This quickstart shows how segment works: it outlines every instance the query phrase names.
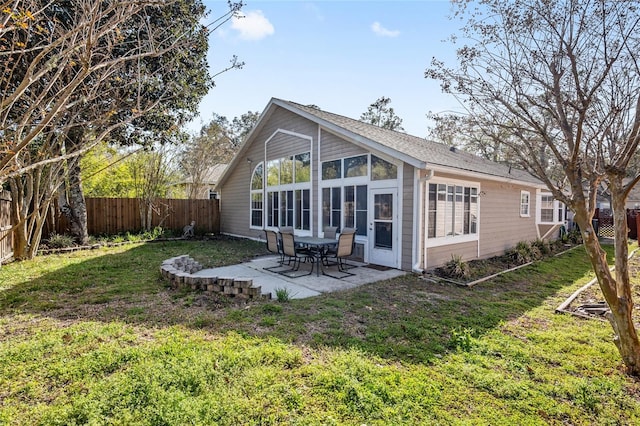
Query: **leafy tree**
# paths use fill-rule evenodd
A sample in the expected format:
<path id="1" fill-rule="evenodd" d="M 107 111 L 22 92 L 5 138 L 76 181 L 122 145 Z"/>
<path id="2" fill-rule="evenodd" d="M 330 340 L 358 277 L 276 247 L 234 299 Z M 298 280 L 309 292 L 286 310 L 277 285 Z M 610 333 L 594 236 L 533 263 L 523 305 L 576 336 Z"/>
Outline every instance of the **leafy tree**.
<path id="1" fill-rule="evenodd" d="M 123 152 L 105 142 L 103 142 L 90 151 L 82 157 L 81 164 L 82 185 L 84 194 L 89 197 L 100 197 L 131 198 L 135 196 L 135 191 L 133 181 L 127 161 L 131 156 L 140 151 L 140 149 L 129 152 Z"/>
<path id="2" fill-rule="evenodd" d="M 135 64 L 129 63 L 123 66 L 104 94 L 110 102 L 95 102 L 91 110 L 93 116 L 106 115 L 110 118 L 105 125 L 112 128 L 109 137 L 110 142 L 125 146 L 132 145 L 149 146 L 157 142 L 166 143 L 182 142 L 186 137 L 180 130 L 182 125 L 196 114 L 199 102 L 213 84 L 207 68 L 208 30 L 199 22 L 205 15 L 205 8 L 200 0 L 179 0 L 161 8 L 154 8 L 148 11 L 149 18 L 156 26 L 173 28 L 172 38 L 190 40 L 182 48 L 169 51 L 162 56 L 145 58 Z M 68 161 L 66 185 L 60 193 L 59 204 L 72 225 L 73 234 L 80 242 L 88 240 L 85 205 L 78 159 Z M 82 132 L 74 131 L 75 138 L 67 137 L 67 151 L 86 144 L 84 139 L 92 138 L 97 126 Z M 140 30 L 140 23 L 131 21 L 131 27 L 122 38 L 121 43 L 125 45 L 134 44 Z M 141 103 L 139 99 L 141 92 L 145 103 L 155 105 L 142 114 L 138 113 Z M 154 41 L 159 45 L 174 41 L 165 37 Z M 132 86 L 120 83 L 124 81 L 138 81 L 138 85 Z M 230 11 L 236 11 L 239 5 L 230 4 Z M 120 122 L 127 122 L 128 126 L 113 126 Z M 85 117 L 85 121 L 96 122 L 92 117 Z M 233 67 L 243 66 L 234 60 Z"/>
<path id="3" fill-rule="evenodd" d="M 46 168 L 58 168 L 49 181 L 41 182 L 48 188 L 33 188 L 13 193 L 16 203 L 32 206 L 34 213 L 22 214 L 16 221 L 32 224 L 17 227 L 15 232 L 38 232 L 43 215 L 34 211 L 46 208 L 46 203 L 34 204 L 16 199 L 31 193 L 54 195 L 61 184 L 65 188 L 60 198 L 72 218 L 81 242 L 87 239 L 83 197 L 79 175 L 79 157 L 106 137 L 136 142 L 173 136 L 180 121 L 187 119 L 210 84 L 203 59 L 206 54 L 207 30 L 198 22 L 205 12 L 200 0 L 170 0 L 160 3 L 154 0 L 118 1 L 69 0 L 58 2 L 39 0 L 17 0 L 3 3 L 0 50 L 5 66 L 0 82 L 0 181 L 15 179 L 11 189 L 38 182 Z M 40 237 L 30 233 L 16 238 L 16 258 L 30 257 L 36 248 Z M 239 4 L 229 3 L 230 11 L 219 24 L 239 10 Z M 187 92 L 185 84 L 194 90 Z M 53 165 L 62 161 L 65 166 Z"/>
<path id="4" fill-rule="evenodd" d="M 240 146 L 257 123 L 260 116 L 259 112 L 249 111 L 238 117 L 234 117 L 231 122 L 230 129 L 231 139 L 236 148 Z"/>
<path id="5" fill-rule="evenodd" d="M 192 137 L 185 145 L 180 158 L 180 166 L 185 176 L 190 182 L 187 195 L 188 198 L 196 198 L 205 184 L 204 180 L 207 173 L 211 167 L 217 164 L 225 164 L 231 161 L 241 144 L 258 121 L 259 113 L 250 111 L 238 117 L 234 117 L 231 122 L 225 117 L 214 113 L 210 122 L 202 126 L 199 135 Z"/>
<path id="6" fill-rule="evenodd" d="M 640 144 L 640 39 L 638 35 L 640 16 L 638 3 L 600 0 L 484 0 L 477 2 L 456 0 L 456 16 L 467 19 L 463 34 L 466 44 L 457 49 L 458 67 L 451 68 L 434 58 L 425 76 L 440 80 L 444 91 L 455 95 L 466 107 L 486 135 L 510 148 L 527 170 L 543 181 L 556 198 L 566 204 L 575 214 L 574 219 L 581 229 L 584 244 L 604 296 L 611 310 L 609 318 L 616 335 L 614 341 L 629 372 L 634 375 L 640 375 L 640 344 L 632 317 L 633 304 L 627 257 L 628 253 L 625 202 L 630 190 L 640 179 L 637 173 L 629 183 L 622 184 L 628 167 Z M 615 276 L 608 268 L 606 257 L 592 225 L 598 188 L 605 181 L 610 191 L 615 225 Z"/>
<path id="7" fill-rule="evenodd" d="M 379 98 L 369 106 L 366 112 L 361 115 L 360 120 L 383 128 L 391 130 L 404 131 L 402 127 L 402 119 L 396 115 L 394 109 L 388 106 L 391 102 L 391 99 L 383 96 Z"/>

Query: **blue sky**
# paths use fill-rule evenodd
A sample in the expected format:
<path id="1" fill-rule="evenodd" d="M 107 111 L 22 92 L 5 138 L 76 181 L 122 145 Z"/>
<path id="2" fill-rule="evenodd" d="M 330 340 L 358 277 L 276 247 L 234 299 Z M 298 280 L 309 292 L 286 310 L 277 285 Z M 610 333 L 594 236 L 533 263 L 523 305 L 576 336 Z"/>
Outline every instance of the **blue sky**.
<path id="1" fill-rule="evenodd" d="M 305 104 L 314 104 L 325 110 L 357 119 L 381 95 L 391 98 L 391 106 L 402 120 L 405 131 L 416 136 L 425 136 L 428 124 L 425 114 L 429 111 L 438 112 L 459 109 L 457 102 L 449 96 L 441 93 L 438 83 L 423 78 L 433 56 L 449 61 L 454 59 L 453 46 L 443 41 L 458 30 L 460 23 L 448 20 L 451 4 L 447 1 L 272 1 L 248 0 L 242 10 L 245 18 L 230 21 L 210 36 L 209 64 L 212 74 L 228 66 L 230 57 L 235 54 L 246 64 L 243 69 L 226 72 L 215 79 L 216 85 L 203 100 L 200 107 L 200 116 L 188 128 L 194 132 L 215 113 L 232 118 L 248 111 L 262 111 L 272 96 Z M 227 11 L 226 0 L 203 0 L 210 11 L 210 20 Z"/>

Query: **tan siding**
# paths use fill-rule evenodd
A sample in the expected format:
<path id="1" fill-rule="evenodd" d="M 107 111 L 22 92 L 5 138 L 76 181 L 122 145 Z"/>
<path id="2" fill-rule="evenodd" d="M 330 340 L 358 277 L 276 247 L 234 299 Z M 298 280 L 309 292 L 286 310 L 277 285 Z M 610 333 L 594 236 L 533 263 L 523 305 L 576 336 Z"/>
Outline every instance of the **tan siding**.
<path id="1" fill-rule="evenodd" d="M 369 153 L 368 151 L 351 143 L 348 142 L 333 134 L 323 130 L 321 133 L 321 146 L 320 161 L 325 161 Z"/>
<path id="2" fill-rule="evenodd" d="M 249 185 L 250 177 L 255 167 L 263 160 L 264 154 L 264 150 L 262 144 L 256 142 L 250 147 L 246 153 L 247 158 L 253 159 L 251 165 L 244 160 L 239 162 L 236 167 L 231 170 L 231 174 L 220 191 L 221 219 L 221 231 L 227 233 L 246 236 L 252 238 L 263 237 L 262 232 L 249 229 L 250 211 L 250 190 Z"/>
<path id="3" fill-rule="evenodd" d="M 265 153 L 264 142 L 279 129 L 285 130 L 302 134 L 312 137 L 315 142 L 317 138 L 317 125 L 295 114 L 280 108 L 276 109 L 267 120 L 260 132 L 252 138 L 251 145 L 243 155 L 252 161 L 250 166 L 244 158 L 238 161 L 225 183 L 220 189 L 221 219 L 220 227 L 222 232 L 256 238 L 263 238 L 263 232 L 258 230 L 250 229 L 249 225 L 250 215 L 250 195 L 249 182 L 251 174 L 256 165 L 265 160 Z M 313 223 L 316 224 L 316 202 L 315 197 L 316 187 L 314 182 L 312 190 L 314 194 L 313 215 Z M 295 143 L 304 143 L 309 144 L 308 140 L 295 137 Z M 315 181 L 317 167 L 313 167 L 314 171 L 312 177 Z M 286 136 L 290 136 L 282 134 L 275 137 Z M 312 148 L 312 158 L 314 155 L 314 148 Z M 292 150 L 289 154 L 294 154 Z"/>
<path id="4" fill-rule="evenodd" d="M 513 247 L 520 241 L 532 241 L 538 237 L 535 221 L 536 204 L 535 189 L 512 184 L 486 181 L 482 182 L 480 227 L 480 257 L 486 257 L 501 254 L 507 249 Z M 531 215 L 527 217 L 520 217 L 520 190 L 526 190 L 530 192 L 530 209 Z"/>
<path id="5" fill-rule="evenodd" d="M 266 148 L 267 154 L 266 153 L 267 160 L 278 159 L 310 151 L 311 147 L 311 140 L 283 133 L 277 133 L 268 143 Z"/>
<path id="6" fill-rule="evenodd" d="M 534 241 L 538 236 L 535 222 L 536 202 L 536 188 L 519 185 L 486 180 L 461 177 L 449 174 L 436 174 L 434 178 L 451 179 L 480 183 L 480 193 L 479 242 L 480 246 L 479 257 L 484 258 L 502 254 L 508 249 L 514 246 L 520 241 Z M 478 253 L 475 242 L 428 249 L 427 263 L 429 269 L 441 262 L 449 260 L 451 253 L 465 255 L 465 259 L 476 258 Z M 530 217 L 520 217 L 520 190 L 530 191 Z M 464 253 L 456 251 L 459 245 L 464 247 Z M 448 257 L 442 254 L 449 250 Z M 469 249 L 473 245 L 473 250 Z"/>
<path id="7" fill-rule="evenodd" d="M 414 167 L 405 163 L 403 167 L 403 181 L 402 190 L 403 194 L 402 213 L 402 238 L 401 269 L 406 270 L 412 270 L 412 249 L 414 234 L 414 180 Z"/>
<path id="8" fill-rule="evenodd" d="M 462 256 L 463 260 L 471 260 L 477 258 L 477 242 L 473 241 L 474 242 L 468 242 L 435 247 L 427 249 L 427 254 L 428 262 L 427 269 L 431 269 L 443 265 L 451 259 L 453 255 L 457 255 Z"/>

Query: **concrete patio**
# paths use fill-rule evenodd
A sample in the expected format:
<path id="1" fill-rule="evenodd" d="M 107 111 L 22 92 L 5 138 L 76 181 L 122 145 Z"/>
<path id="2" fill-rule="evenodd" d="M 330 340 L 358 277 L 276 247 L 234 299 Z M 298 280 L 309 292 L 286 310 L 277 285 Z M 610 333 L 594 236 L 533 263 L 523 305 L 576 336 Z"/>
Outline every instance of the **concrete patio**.
<path id="1" fill-rule="evenodd" d="M 292 278 L 263 268 L 277 266 L 278 256 L 268 256 L 258 258 L 241 264 L 209 269 L 204 269 L 193 274 L 194 276 L 245 279 L 252 279 L 254 286 L 261 286 L 262 295 L 270 293 L 272 298 L 276 298 L 276 289 L 287 289 L 290 298 L 298 299 L 316 296 L 324 293 L 338 291 L 353 288 L 369 283 L 396 277 L 406 274 L 406 272 L 395 269 L 378 268 L 363 264 L 350 261 L 349 263 L 358 266 L 348 270 L 355 275 L 338 279 L 325 275 L 316 276 L 316 270 L 311 274 Z M 311 267 L 311 263 L 302 263 L 297 274 L 308 273 Z M 344 275 L 338 272 L 336 265 L 325 269 L 327 273 L 339 276 Z"/>

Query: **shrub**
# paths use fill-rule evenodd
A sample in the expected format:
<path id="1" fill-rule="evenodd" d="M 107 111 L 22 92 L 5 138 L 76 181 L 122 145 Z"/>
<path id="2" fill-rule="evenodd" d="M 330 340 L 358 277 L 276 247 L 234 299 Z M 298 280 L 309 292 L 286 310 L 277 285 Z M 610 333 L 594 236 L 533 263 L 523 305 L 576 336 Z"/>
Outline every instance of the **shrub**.
<path id="1" fill-rule="evenodd" d="M 562 241 L 566 243 L 573 244 L 582 244 L 582 236 L 579 230 L 578 229 L 574 229 L 563 235 Z"/>
<path id="2" fill-rule="evenodd" d="M 536 247 L 538 251 L 539 251 L 541 255 L 540 257 L 543 257 L 548 255 L 552 253 L 553 249 L 552 250 L 552 245 L 550 241 L 537 238 L 539 239 L 537 239 L 531 243 L 532 247 Z"/>
<path id="3" fill-rule="evenodd" d="M 508 252 L 513 261 L 517 264 L 523 264 L 528 263 L 541 258 L 542 255 L 539 248 L 526 241 L 519 241 L 513 249 L 509 250 Z"/>
<path id="4" fill-rule="evenodd" d="M 75 245 L 73 237 L 69 235 L 63 234 L 51 233 L 47 242 L 47 246 L 50 248 L 55 249 L 71 247 Z"/>
<path id="5" fill-rule="evenodd" d="M 451 254 L 451 259 L 444 265 L 442 269 L 446 276 L 453 278 L 468 278 L 470 273 L 470 269 L 468 263 L 464 261 L 461 255 Z"/>

